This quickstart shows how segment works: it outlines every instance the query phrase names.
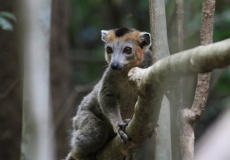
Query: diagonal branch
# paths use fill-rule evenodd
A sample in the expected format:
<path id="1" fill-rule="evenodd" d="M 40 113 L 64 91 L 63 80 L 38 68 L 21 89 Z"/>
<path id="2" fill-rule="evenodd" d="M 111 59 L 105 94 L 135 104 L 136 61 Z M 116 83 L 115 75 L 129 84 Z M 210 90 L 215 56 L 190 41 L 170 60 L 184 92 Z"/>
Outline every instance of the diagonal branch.
<path id="1" fill-rule="evenodd" d="M 157 125 L 158 117 L 162 99 L 163 95 L 163 89 L 166 89 L 179 79 L 185 76 L 192 74 L 208 72 L 216 68 L 222 68 L 228 66 L 230 63 L 230 39 L 228 39 L 223 41 L 209 45 L 205 46 L 200 46 L 190 50 L 184 51 L 162 59 L 157 62 L 150 67 L 146 69 L 141 69 L 136 67 L 130 70 L 129 75 L 131 80 L 135 81 L 139 87 L 139 95 L 138 100 L 135 106 L 135 113 L 133 118 L 127 128 L 127 133 L 132 137 L 132 141 L 124 145 L 120 140 L 119 137 L 116 137 L 105 146 L 97 155 L 97 159 L 102 160 L 115 160 L 123 158 L 130 153 L 135 151 L 138 147 L 146 138 L 150 133 Z"/>
<path id="2" fill-rule="evenodd" d="M 230 64 L 229 58 L 230 60 L 230 39 L 228 39 L 223 41 L 212 44 L 205 46 L 201 46 L 188 50 L 180 52 L 169 57 L 167 57 L 157 62 L 153 65 L 147 69 L 143 69 L 141 73 L 144 76 L 141 79 L 141 84 L 162 84 L 173 80 L 177 80 L 184 76 L 199 73 L 203 73 L 211 71 L 217 68 L 224 68 Z M 137 68 L 131 70 L 131 72 L 135 71 Z"/>

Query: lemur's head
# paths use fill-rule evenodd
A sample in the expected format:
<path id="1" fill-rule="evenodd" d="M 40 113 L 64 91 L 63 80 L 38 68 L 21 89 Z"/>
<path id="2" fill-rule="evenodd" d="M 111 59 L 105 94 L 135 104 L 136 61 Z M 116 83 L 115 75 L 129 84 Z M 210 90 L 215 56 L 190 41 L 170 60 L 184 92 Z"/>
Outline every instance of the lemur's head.
<path id="1" fill-rule="evenodd" d="M 116 28 L 118 29 L 106 30 L 102 30 L 101 33 L 101 38 L 105 43 L 105 58 L 108 63 L 109 63 L 111 68 L 115 70 L 120 70 L 124 68 L 129 68 L 139 66 L 143 60 L 145 56 L 145 53 L 148 52 L 149 48 L 151 45 L 151 37 L 150 33 L 146 32 L 141 32 L 137 30 L 129 28 Z"/>

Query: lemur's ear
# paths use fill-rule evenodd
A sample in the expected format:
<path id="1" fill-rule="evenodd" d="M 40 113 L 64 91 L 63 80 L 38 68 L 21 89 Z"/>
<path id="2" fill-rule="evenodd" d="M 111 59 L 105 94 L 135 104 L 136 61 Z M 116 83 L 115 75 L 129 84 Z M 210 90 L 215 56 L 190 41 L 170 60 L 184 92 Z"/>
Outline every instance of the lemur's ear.
<path id="1" fill-rule="evenodd" d="M 146 47 L 144 46 L 150 47 L 152 43 L 152 37 L 150 33 L 146 32 L 141 32 L 140 35 L 140 43 L 141 41 L 140 46 L 141 48 Z"/>
<path id="2" fill-rule="evenodd" d="M 109 31 L 105 30 L 101 30 L 101 37 L 102 41 L 107 42 L 107 38 L 106 38 Z"/>

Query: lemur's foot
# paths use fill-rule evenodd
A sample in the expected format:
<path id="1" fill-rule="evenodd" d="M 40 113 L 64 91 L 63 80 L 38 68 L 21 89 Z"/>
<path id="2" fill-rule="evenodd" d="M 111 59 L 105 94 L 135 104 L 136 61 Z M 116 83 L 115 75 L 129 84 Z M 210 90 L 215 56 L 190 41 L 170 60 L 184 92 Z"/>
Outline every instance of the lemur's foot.
<path id="1" fill-rule="evenodd" d="M 118 130 L 118 134 L 121 139 L 121 140 L 124 144 L 129 141 L 131 141 L 131 139 L 127 134 L 125 130 L 131 120 L 131 117 L 130 119 L 126 119 L 121 123 L 118 124 L 119 128 Z"/>

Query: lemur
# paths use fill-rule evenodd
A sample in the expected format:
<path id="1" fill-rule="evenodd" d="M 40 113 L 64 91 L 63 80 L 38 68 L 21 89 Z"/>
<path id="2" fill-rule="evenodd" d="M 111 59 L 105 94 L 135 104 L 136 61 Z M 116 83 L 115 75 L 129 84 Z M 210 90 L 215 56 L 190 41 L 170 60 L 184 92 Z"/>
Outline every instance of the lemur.
<path id="1" fill-rule="evenodd" d="M 87 159 L 95 159 L 96 154 L 104 145 L 107 141 L 113 138 L 117 133 L 123 143 L 125 143 L 132 139 L 125 133 L 125 128 L 128 124 L 134 112 L 134 107 L 137 100 L 137 87 L 134 82 L 129 81 L 128 74 L 129 70 L 134 67 L 147 68 L 152 64 L 152 54 L 150 50 L 152 36 L 147 32 L 141 32 L 137 30 L 129 28 L 116 28 L 118 29 L 106 30 L 101 30 L 101 38 L 105 43 L 105 58 L 108 64 L 108 66 L 103 75 L 102 78 L 94 88 L 82 101 L 78 108 L 76 116 L 73 119 L 73 128 L 71 144 L 72 149 L 65 160 L 72 160 L 76 159 L 80 160 Z"/>

